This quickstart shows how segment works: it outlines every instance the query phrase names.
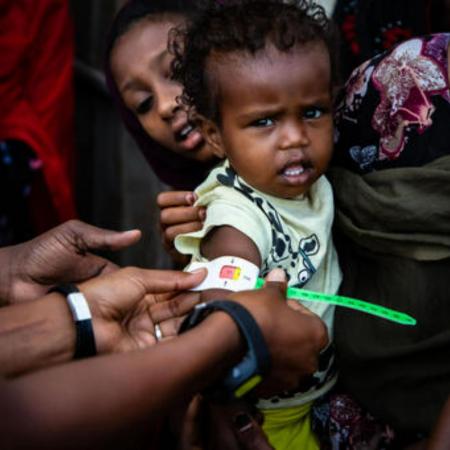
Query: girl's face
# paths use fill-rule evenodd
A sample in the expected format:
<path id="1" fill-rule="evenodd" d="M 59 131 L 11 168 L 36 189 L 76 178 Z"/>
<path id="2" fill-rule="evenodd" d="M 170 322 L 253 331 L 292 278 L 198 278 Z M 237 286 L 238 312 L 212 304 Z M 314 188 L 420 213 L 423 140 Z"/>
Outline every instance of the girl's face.
<path id="1" fill-rule="evenodd" d="M 174 152 L 201 162 L 206 162 L 213 159 L 213 154 L 200 132 L 188 119 L 187 113 L 176 101 L 177 96 L 181 95 L 182 89 L 181 85 L 171 79 L 170 68 L 173 57 L 167 50 L 168 31 L 182 21 L 166 19 L 159 21 L 153 21 L 145 17 L 137 22 L 124 34 L 115 43 L 111 53 L 111 71 L 119 92 L 125 104 L 136 116 L 143 128 L 152 138 L 165 147 Z"/>

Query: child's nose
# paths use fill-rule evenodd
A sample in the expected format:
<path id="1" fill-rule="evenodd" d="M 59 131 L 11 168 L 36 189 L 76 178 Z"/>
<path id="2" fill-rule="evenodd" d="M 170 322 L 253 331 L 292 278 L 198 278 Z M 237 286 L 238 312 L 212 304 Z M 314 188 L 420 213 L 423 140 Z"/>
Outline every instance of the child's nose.
<path id="1" fill-rule="evenodd" d="M 305 124 L 299 121 L 292 122 L 286 123 L 283 127 L 279 145 L 281 149 L 285 149 L 300 148 L 308 146 L 310 142 Z"/>

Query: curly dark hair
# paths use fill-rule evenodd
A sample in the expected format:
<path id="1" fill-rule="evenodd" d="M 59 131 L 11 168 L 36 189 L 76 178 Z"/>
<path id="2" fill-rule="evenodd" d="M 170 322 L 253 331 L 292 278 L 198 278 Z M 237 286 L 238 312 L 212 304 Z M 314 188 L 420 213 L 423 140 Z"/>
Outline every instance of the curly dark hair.
<path id="1" fill-rule="evenodd" d="M 174 78 L 185 87 L 179 101 L 191 108 L 195 108 L 199 114 L 220 124 L 220 117 L 218 91 L 213 75 L 207 66 L 209 57 L 213 52 L 218 54 L 239 51 L 244 51 L 253 55 L 260 50 L 269 42 L 282 52 L 287 52 L 296 45 L 323 41 L 329 53 L 331 69 L 331 90 L 337 83 L 337 35 L 333 24 L 327 17 L 323 8 L 310 0 L 215 0 L 204 2 L 198 13 L 192 18 L 188 28 L 172 30 L 170 47 L 175 56 L 172 68 Z"/>

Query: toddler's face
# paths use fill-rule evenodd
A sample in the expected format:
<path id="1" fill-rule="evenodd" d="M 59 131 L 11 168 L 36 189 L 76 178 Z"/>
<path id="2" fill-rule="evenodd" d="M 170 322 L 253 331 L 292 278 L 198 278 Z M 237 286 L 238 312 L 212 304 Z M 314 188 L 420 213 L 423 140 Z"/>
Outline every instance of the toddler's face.
<path id="1" fill-rule="evenodd" d="M 173 57 L 167 50 L 168 36 L 169 30 L 178 24 L 175 20 L 154 21 L 144 18 L 136 23 L 123 35 L 117 40 L 111 53 L 111 71 L 121 96 L 125 104 L 135 115 L 146 132 L 159 143 L 170 150 L 196 160 L 203 162 L 211 160 L 213 155 L 198 129 L 188 121 L 187 112 L 177 104 L 176 97 L 181 95 L 182 89 L 181 85 L 170 78 L 170 68 Z"/>
<path id="2" fill-rule="evenodd" d="M 216 58 L 212 69 L 219 87 L 221 126 L 205 126 L 210 141 L 219 155 L 226 154 L 232 166 L 243 179 L 258 190 L 283 198 L 293 198 L 308 191 L 312 184 L 324 173 L 331 158 L 333 143 L 332 99 L 330 85 L 330 67 L 329 58 L 325 45 L 321 43 L 312 43 L 306 46 L 293 48 L 287 53 L 281 52 L 271 45 L 254 55 L 235 53 Z"/>

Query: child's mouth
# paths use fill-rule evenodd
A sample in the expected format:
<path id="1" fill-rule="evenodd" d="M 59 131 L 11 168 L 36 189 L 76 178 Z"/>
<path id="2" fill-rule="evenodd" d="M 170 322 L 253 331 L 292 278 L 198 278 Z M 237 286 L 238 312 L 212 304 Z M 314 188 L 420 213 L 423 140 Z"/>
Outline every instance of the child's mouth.
<path id="1" fill-rule="evenodd" d="M 291 177 L 298 176 L 305 172 L 305 170 L 303 166 L 298 166 L 300 167 L 289 167 L 284 170 L 283 174 L 286 176 Z"/>
<path id="2" fill-rule="evenodd" d="M 298 162 L 294 163 L 291 163 L 286 166 L 280 171 L 280 175 L 290 184 L 295 185 L 302 185 L 307 183 L 309 179 L 312 172 L 312 168 L 310 164 L 303 162 Z"/>

